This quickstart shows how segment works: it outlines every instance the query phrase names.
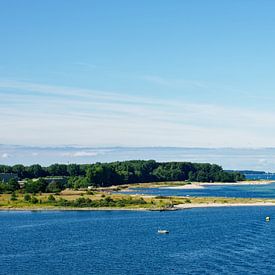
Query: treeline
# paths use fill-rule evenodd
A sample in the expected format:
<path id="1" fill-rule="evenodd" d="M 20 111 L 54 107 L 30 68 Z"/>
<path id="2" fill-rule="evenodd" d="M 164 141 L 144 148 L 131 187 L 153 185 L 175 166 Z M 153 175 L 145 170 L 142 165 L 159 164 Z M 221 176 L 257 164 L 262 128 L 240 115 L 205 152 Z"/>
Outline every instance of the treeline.
<path id="1" fill-rule="evenodd" d="M 0 165 L 0 173 L 13 173 L 18 175 L 19 179 L 24 179 L 28 178 L 29 179 L 45 177 L 50 176 L 81 176 L 86 174 L 86 170 L 89 165 L 85 165 L 71 164 L 67 165 L 63 164 L 54 164 L 47 167 L 42 167 L 41 165 L 37 164 L 29 166 L 25 166 L 20 164 L 19 164 L 12 166 L 4 165 Z"/>
<path id="2" fill-rule="evenodd" d="M 67 182 L 65 185 L 57 182 L 55 182 L 57 189 L 62 189 L 65 187 L 76 188 L 92 186 L 103 187 L 125 184 L 150 182 L 173 181 L 187 181 L 210 182 L 232 182 L 244 180 L 245 176 L 238 172 L 225 172 L 222 167 L 214 164 L 204 163 L 178 162 L 157 162 L 153 160 L 146 161 L 138 160 L 129 161 L 106 163 L 84 164 L 54 164 L 47 167 L 43 167 L 37 164 L 29 166 L 17 165 L 12 166 L 0 165 L 0 173 L 14 173 L 21 179 L 33 179 L 49 177 L 67 177 Z M 40 181 L 35 184 L 42 186 L 43 191 L 46 191 L 48 187 L 45 182 Z M 54 189 L 56 186 L 54 186 L 50 189 Z"/>

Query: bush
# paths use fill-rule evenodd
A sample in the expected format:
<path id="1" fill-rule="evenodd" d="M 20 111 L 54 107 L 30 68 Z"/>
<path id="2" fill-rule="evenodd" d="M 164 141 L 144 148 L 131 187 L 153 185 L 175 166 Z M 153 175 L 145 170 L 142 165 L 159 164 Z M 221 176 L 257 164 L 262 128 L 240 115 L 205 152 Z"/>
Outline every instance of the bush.
<path id="1" fill-rule="evenodd" d="M 24 196 L 24 200 L 29 202 L 30 200 L 31 202 L 31 198 L 30 194 L 25 194 Z"/>
<path id="2" fill-rule="evenodd" d="M 17 200 L 17 196 L 15 192 L 12 192 L 10 200 L 12 201 L 16 201 Z"/>
<path id="3" fill-rule="evenodd" d="M 72 206 L 72 203 L 69 201 L 65 199 L 61 198 L 56 202 L 56 205 L 61 206 Z"/>
<path id="4" fill-rule="evenodd" d="M 6 185 L 4 183 L 0 182 L 0 194 L 7 192 L 6 191 Z"/>
<path id="5" fill-rule="evenodd" d="M 34 196 L 31 198 L 31 203 L 36 204 L 39 202 L 37 198 Z"/>
<path id="6" fill-rule="evenodd" d="M 54 202 L 57 200 L 55 198 L 52 194 L 48 196 L 48 202 Z"/>

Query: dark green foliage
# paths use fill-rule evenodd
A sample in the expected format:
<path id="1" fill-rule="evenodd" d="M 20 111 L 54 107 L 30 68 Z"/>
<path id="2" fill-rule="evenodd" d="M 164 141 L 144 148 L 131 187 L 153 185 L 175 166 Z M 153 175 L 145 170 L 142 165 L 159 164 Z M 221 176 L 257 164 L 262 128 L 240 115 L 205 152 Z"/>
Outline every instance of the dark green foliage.
<path id="1" fill-rule="evenodd" d="M 30 194 L 25 194 L 24 196 L 24 200 L 29 202 L 30 200 L 31 202 L 31 198 Z"/>
<path id="2" fill-rule="evenodd" d="M 55 197 L 51 194 L 50 196 L 49 194 L 48 201 L 49 202 L 55 202 L 56 201 Z"/>
<path id="3" fill-rule="evenodd" d="M 8 192 L 13 192 L 19 189 L 20 189 L 20 187 L 18 181 L 14 179 L 10 179 L 6 184 L 4 184 L 5 191 Z"/>
<path id="4" fill-rule="evenodd" d="M 30 202 L 34 204 L 36 204 L 40 201 L 34 196 L 32 198 L 31 196 L 31 201 Z"/>
<path id="5" fill-rule="evenodd" d="M 15 192 L 12 192 L 10 200 L 12 201 L 16 201 L 17 200 L 17 196 Z"/>
<path id="6" fill-rule="evenodd" d="M 61 164 L 54 164 L 48 167 L 42 167 L 39 165 L 34 165 L 27 167 L 20 165 L 16 165 L 12 167 L 1 165 L 0 172 L 7 173 L 16 173 L 21 178 L 27 178 L 32 179 L 42 177 L 63 177 L 67 183 L 56 180 L 51 182 L 41 179 L 32 181 L 28 180 L 25 185 L 25 192 L 31 193 L 46 192 L 59 192 L 67 187 L 76 189 L 81 188 L 87 188 L 88 186 L 103 187 L 114 185 L 148 182 L 173 181 L 188 181 L 211 182 L 231 182 L 240 181 L 245 179 L 244 175 L 238 172 L 226 172 L 219 166 L 214 164 L 204 163 L 176 162 L 166 162 L 162 163 L 151 160 L 147 161 L 137 160 L 120 162 L 87 164 L 85 165 L 71 164 L 67 165 Z M 13 184 L 4 185 L 0 183 L 0 192 L 12 192 L 20 188 L 14 181 Z"/>
<path id="7" fill-rule="evenodd" d="M 27 177 L 28 177 L 28 173 L 26 169 L 23 165 L 17 164 L 18 165 L 14 165 L 12 168 L 12 172 L 16 174 L 17 174 L 18 178 L 23 179 Z"/>
<path id="8" fill-rule="evenodd" d="M 6 184 L 5 184 L 1 182 L 0 183 L 0 194 L 7 192 L 6 191 Z"/>
<path id="9" fill-rule="evenodd" d="M 7 165 L 0 165 L 0 173 L 12 173 L 13 171 L 12 172 L 12 167 Z"/>
<path id="10" fill-rule="evenodd" d="M 26 193 L 32 193 L 34 194 L 40 192 L 45 192 L 47 187 L 47 182 L 43 179 L 41 178 L 37 180 L 28 180 L 25 184 L 24 188 Z"/>
<path id="11" fill-rule="evenodd" d="M 70 207 L 80 207 L 78 208 L 87 207 L 121 207 L 129 205 L 141 205 L 146 204 L 145 200 L 142 198 L 137 198 L 133 199 L 131 198 L 114 200 L 110 197 L 107 197 L 103 199 L 99 200 L 91 200 L 90 198 L 80 197 L 74 200 L 68 200 L 61 198 L 57 201 L 55 201 L 55 206 Z"/>
<path id="12" fill-rule="evenodd" d="M 82 174 L 83 175 L 85 175 L 85 171 L 82 171 L 80 167 L 80 165 L 74 164 L 69 164 L 67 167 L 67 174 L 70 176 L 78 176 Z"/>
<path id="13" fill-rule="evenodd" d="M 39 165 L 37 164 L 27 167 L 28 178 L 37 178 L 47 176 L 47 174 L 46 170 Z"/>
<path id="14" fill-rule="evenodd" d="M 47 171 L 49 175 L 54 176 L 66 176 L 68 175 L 67 170 L 67 165 L 63 164 L 52 164 L 54 165 L 50 165 L 46 170 Z"/>
<path id="15" fill-rule="evenodd" d="M 92 184 L 88 181 L 87 177 L 81 176 L 72 176 L 74 177 L 69 177 L 67 185 L 68 188 L 78 189 L 79 188 L 86 188 Z"/>
<path id="16" fill-rule="evenodd" d="M 53 193 L 59 193 L 63 188 L 62 184 L 59 182 L 53 181 L 51 182 L 50 182 L 46 188 L 46 192 Z"/>

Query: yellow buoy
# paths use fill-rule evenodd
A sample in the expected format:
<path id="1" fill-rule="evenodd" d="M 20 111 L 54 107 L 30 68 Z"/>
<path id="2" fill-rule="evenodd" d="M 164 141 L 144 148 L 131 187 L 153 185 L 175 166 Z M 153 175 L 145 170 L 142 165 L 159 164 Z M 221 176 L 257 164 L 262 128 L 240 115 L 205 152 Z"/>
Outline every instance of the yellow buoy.
<path id="1" fill-rule="evenodd" d="M 270 221 L 270 217 L 268 216 L 264 219 L 268 222 Z"/>

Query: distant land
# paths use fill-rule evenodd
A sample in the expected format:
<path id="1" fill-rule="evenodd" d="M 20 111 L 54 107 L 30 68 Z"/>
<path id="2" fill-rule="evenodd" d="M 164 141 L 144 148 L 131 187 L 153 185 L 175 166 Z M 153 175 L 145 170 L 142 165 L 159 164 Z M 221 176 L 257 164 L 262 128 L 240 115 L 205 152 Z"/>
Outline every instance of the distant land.
<path id="1" fill-rule="evenodd" d="M 270 172 L 275 172 L 275 148 L 203 148 L 171 147 L 100 147 L 78 146 L 74 145 L 70 146 L 34 146 L 8 145 L 2 144 L 0 147 L 0 164 L 14 165 L 20 163 L 27 165 L 35 164 L 48 165 L 55 163 L 84 163 L 107 162 L 140 159 L 146 160 L 153 159 L 160 162 L 169 161 L 186 161 L 204 163 L 215 163 L 220 165 L 227 170 L 252 170 Z"/>

